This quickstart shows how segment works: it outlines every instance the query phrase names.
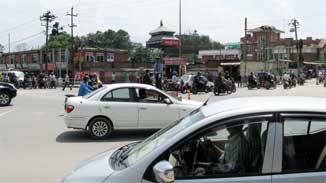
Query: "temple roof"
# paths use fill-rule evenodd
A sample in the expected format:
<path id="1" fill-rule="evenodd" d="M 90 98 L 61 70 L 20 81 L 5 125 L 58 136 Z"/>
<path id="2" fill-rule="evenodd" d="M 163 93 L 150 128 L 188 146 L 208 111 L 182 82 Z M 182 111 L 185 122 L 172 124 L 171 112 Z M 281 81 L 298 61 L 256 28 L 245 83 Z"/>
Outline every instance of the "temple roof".
<path id="1" fill-rule="evenodd" d="M 150 35 L 154 35 L 167 33 L 173 34 L 176 32 L 169 29 L 163 25 L 163 21 L 161 19 L 160 24 L 160 26 L 154 30 L 150 32 Z"/>
<path id="2" fill-rule="evenodd" d="M 280 33 L 284 33 L 284 31 L 278 29 L 273 26 L 265 25 L 252 29 L 250 29 L 247 31 L 251 33 L 258 32 L 271 32 Z"/>

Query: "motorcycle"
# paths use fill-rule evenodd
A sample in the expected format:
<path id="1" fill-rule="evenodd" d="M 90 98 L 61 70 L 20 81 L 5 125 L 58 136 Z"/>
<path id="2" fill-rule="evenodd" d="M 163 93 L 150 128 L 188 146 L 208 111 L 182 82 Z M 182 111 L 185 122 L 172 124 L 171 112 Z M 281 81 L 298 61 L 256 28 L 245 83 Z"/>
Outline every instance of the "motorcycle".
<path id="1" fill-rule="evenodd" d="M 262 87 L 268 90 L 272 88 L 276 88 L 276 82 L 273 80 L 262 80 L 260 84 L 261 86 Z"/>
<path id="2" fill-rule="evenodd" d="M 191 88 L 191 92 L 195 95 L 199 92 L 203 92 L 208 93 L 211 91 L 211 88 L 207 86 L 207 82 L 205 81 L 194 81 Z"/>
<path id="3" fill-rule="evenodd" d="M 215 84 L 214 89 L 214 95 L 217 96 L 223 93 L 226 94 L 231 94 L 235 92 L 236 92 L 236 88 L 234 82 L 233 85 L 231 83 L 233 82 L 229 80 L 224 81 L 220 85 L 218 80 L 216 80 L 214 84 Z"/>
<path id="4" fill-rule="evenodd" d="M 305 80 L 303 78 L 299 77 L 298 80 L 298 84 L 301 86 L 303 86 L 305 82 Z"/>
<path id="5" fill-rule="evenodd" d="M 288 89 L 292 88 L 292 87 L 289 80 L 283 80 L 283 87 L 284 89 Z"/>
<path id="6" fill-rule="evenodd" d="M 248 88 L 249 90 L 255 88 L 260 89 L 260 84 L 257 78 L 255 78 L 251 80 L 249 78 L 248 84 Z"/>

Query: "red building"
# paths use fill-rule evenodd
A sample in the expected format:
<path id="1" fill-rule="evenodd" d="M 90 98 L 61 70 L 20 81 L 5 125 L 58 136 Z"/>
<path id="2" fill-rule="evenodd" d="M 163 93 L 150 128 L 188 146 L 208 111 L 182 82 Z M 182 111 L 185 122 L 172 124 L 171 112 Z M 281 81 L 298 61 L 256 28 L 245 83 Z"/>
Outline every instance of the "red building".
<path id="1" fill-rule="evenodd" d="M 71 62 L 71 52 L 69 49 L 61 48 L 57 48 L 55 49 L 49 49 L 48 54 L 48 71 L 54 71 L 62 73 L 65 73 L 67 70 L 82 71 L 82 69 L 89 70 L 88 63 L 93 67 L 96 67 L 91 69 L 96 69 L 97 66 L 103 69 L 103 65 L 109 65 L 113 63 L 121 63 L 128 62 L 128 50 L 107 49 L 87 48 L 79 48 L 77 52 L 74 53 L 74 62 Z M 45 62 L 44 55 L 40 49 L 36 50 L 32 50 L 19 52 L 6 53 L 2 54 L 1 68 L 11 69 L 15 69 L 32 72 L 38 72 L 45 71 Z M 95 63 L 103 63 L 99 65 Z"/>

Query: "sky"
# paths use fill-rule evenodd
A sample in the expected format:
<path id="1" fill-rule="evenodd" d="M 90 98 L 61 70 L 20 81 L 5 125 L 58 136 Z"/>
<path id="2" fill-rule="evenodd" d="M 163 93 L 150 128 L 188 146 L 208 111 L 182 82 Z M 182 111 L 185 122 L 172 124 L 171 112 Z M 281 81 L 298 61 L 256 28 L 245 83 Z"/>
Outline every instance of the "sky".
<path id="1" fill-rule="evenodd" d="M 71 0 L 0 0 L 0 42 L 8 51 L 8 34 L 10 34 L 12 51 L 19 43 L 26 43 L 29 48 L 36 48 L 44 44 L 45 40 L 45 27 L 41 26 L 40 17 L 43 13 L 49 10 L 58 17 L 55 21 L 60 22 L 68 33 L 70 33 L 69 27 L 70 19 L 66 14 L 72 6 L 78 15 L 75 19 L 77 26 L 75 29 L 75 34 L 81 36 L 91 32 L 102 31 L 109 29 L 117 30 L 122 29 L 126 30 L 131 35 L 131 41 L 136 42 L 144 43 L 150 38 L 149 32 L 159 26 L 160 20 L 163 20 L 164 25 L 170 29 L 179 32 L 179 0 Z M 248 28 L 254 28 L 263 25 L 272 25 L 286 32 L 281 37 L 294 37 L 293 33 L 290 33 L 288 24 L 291 19 L 295 18 L 300 22 L 299 35 L 301 39 L 309 36 L 315 38 L 325 38 L 326 19 L 326 12 L 323 8 L 325 4 L 324 0 L 251 0 L 182 0 L 182 33 L 189 33 L 197 30 L 199 34 L 210 36 L 212 40 L 224 43 L 231 42 L 239 42 L 240 37 L 244 36 L 244 18 L 248 17 Z"/>

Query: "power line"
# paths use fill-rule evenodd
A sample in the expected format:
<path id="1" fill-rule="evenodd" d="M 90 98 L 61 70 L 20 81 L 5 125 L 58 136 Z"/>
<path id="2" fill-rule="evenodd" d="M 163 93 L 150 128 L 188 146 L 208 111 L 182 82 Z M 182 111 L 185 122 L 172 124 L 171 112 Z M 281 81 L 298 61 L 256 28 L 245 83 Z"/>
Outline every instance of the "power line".
<path id="1" fill-rule="evenodd" d="M 43 31 L 35 34 L 33 34 L 31 35 L 21 39 L 14 41 L 10 42 L 11 46 L 12 45 L 16 43 L 20 43 L 21 42 L 29 39 L 35 37 L 44 33 Z M 8 43 L 3 46 L 7 46 L 10 44 Z"/>

